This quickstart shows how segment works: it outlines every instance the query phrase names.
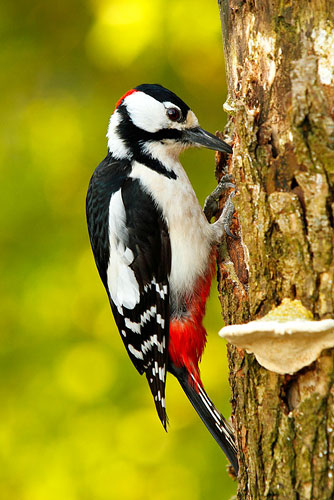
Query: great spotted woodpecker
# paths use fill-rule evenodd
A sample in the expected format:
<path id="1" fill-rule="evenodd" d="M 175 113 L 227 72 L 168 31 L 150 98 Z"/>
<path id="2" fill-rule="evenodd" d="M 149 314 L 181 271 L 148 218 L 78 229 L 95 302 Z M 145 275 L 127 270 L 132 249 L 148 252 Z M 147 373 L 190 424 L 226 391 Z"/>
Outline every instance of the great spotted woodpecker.
<path id="1" fill-rule="evenodd" d="M 207 221 L 188 178 L 179 160 L 179 153 L 191 146 L 202 146 L 227 153 L 233 153 L 229 145 L 201 128 L 195 115 L 185 103 L 172 92 L 159 85 L 143 84 L 129 91 L 118 101 L 110 120 L 108 131 L 108 154 L 95 170 L 90 182 L 87 197 L 87 217 L 90 240 L 99 274 L 107 292 L 116 323 L 129 356 L 140 374 L 145 373 L 161 422 L 166 430 L 165 386 L 167 370 L 176 377 L 202 420 L 227 456 L 236 472 L 238 468 L 235 440 L 231 428 L 204 391 L 198 365 L 206 343 L 206 333 L 202 321 L 215 267 L 216 246 L 228 226 L 226 212 L 212 225 Z"/>

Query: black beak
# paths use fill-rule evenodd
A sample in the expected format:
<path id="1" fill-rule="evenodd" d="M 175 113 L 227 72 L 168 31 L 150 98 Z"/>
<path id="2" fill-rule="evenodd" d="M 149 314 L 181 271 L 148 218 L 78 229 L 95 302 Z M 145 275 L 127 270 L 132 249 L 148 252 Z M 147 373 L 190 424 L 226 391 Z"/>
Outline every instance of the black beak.
<path id="1" fill-rule="evenodd" d="M 182 138 L 193 145 L 202 146 L 213 150 L 227 153 L 232 154 L 232 148 L 228 144 L 212 134 L 206 131 L 200 127 L 194 127 L 196 128 L 188 129 L 184 130 L 182 134 Z"/>

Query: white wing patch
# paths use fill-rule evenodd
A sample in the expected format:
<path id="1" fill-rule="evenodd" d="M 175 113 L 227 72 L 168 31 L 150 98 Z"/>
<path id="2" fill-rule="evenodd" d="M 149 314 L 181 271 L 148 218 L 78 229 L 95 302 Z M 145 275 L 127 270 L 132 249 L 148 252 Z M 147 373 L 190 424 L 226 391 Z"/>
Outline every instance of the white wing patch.
<path id="1" fill-rule="evenodd" d="M 129 266 L 133 262 L 134 256 L 130 248 L 126 247 L 125 242 L 127 239 L 127 231 L 125 222 L 126 216 L 121 194 L 121 190 L 119 190 L 111 196 L 109 208 L 109 231 L 110 253 L 109 263 L 107 271 L 107 277 L 109 292 L 111 297 L 117 308 L 119 313 L 123 314 L 122 306 L 132 310 L 139 302 L 140 298 L 139 287 L 133 271 Z"/>

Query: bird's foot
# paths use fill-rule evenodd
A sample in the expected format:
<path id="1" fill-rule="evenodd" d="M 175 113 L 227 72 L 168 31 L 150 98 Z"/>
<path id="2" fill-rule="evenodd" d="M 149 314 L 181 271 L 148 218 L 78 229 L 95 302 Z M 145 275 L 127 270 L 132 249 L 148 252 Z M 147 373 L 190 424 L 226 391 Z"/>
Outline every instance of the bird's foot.
<path id="1" fill-rule="evenodd" d="M 226 173 L 221 179 L 217 186 L 211 194 L 207 196 L 205 201 L 203 210 L 206 217 L 209 222 L 213 216 L 218 212 L 219 208 L 219 199 L 221 195 L 225 191 L 230 188 L 235 188 L 235 185 L 231 182 L 232 178 L 232 175 Z"/>
<path id="2" fill-rule="evenodd" d="M 235 184 L 232 181 L 232 175 L 226 173 L 221 179 L 217 186 L 211 194 L 207 197 L 205 201 L 203 210 L 206 217 L 209 222 L 214 215 L 219 211 L 219 199 L 222 193 L 233 187 L 234 191 L 231 192 L 226 201 L 222 212 L 219 218 L 219 222 L 224 228 L 226 234 L 231 237 L 236 238 L 236 236 L 231 232 L 230 228 L 232 224 L 232 220 L 234 212 L 234 207 L 232 199 L 235 195 Z"/>
<path id="3" fill-rule="evenodd" d="M 234 191 L 232 192 L 231 192 L 226 201 L 221 215 L 220 218 L 222 220 L 222 224 L 224 228 L 225 233 L 229 236 L 237 240 L 237 236 L 231 232 L 232 221 L 234 212 L 235 210 L 233 202 L 233 198 L 235 195 L 235 191 Z"/>

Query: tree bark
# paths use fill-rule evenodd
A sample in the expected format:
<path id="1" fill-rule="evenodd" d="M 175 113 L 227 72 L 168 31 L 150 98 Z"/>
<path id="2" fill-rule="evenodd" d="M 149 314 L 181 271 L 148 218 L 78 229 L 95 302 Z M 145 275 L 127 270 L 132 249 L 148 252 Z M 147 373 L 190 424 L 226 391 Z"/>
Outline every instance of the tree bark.
<path id="1" fill-rule="evenodd" d="M 233 158 L 229 160 L 228 169 L 235 179 L 237 194 L 234 199 L 237 214 L 232 227 L 241 237 L 237 240 L 227 237 L 221 249 L 219 262 L 220 282 L 219 288 L 223 315 L 226 324 L 242 323 L 262 317 L 285 298 L 298 299 L 313 315 L 316 320 L 334 317 L 334 48 L 334 0 L 219 0 L 228 84 L 228 98 L 224 108 L 230 115 L 226 134 L 233 138 Z M 238 441 L 240 467 L 237 499 L 334 499 L 334 350 L 325 350 L 316 362 L 292 376 L 276 374 L 261 367 L 252 355 L 234 347 L 228 346 L 231 379 L 233 419 Z M 222 158 L 217 164 L 217 176 L 227 171 Z"/>

